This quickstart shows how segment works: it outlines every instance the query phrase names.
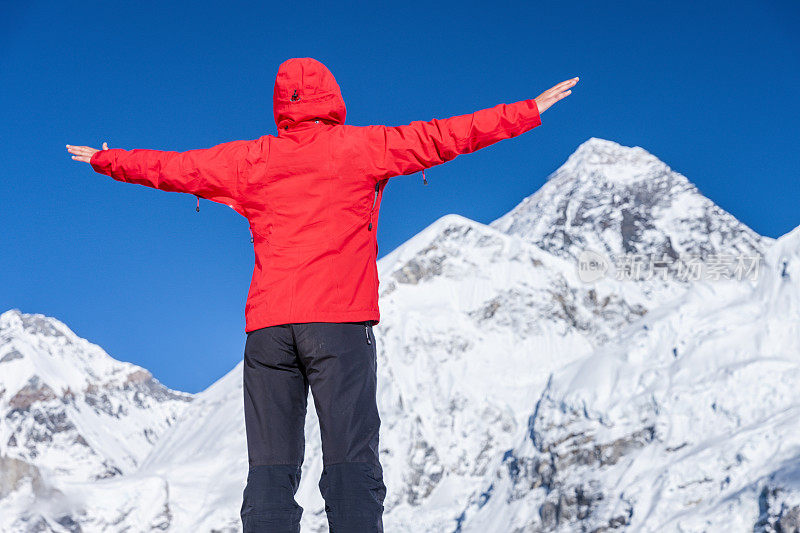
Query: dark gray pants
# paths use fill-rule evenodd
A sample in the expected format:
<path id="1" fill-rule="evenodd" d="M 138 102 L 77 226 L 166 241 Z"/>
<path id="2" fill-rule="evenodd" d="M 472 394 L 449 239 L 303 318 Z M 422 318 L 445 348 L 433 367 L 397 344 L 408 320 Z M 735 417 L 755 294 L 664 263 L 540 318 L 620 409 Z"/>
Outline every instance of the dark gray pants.
<path id="1" fill-rule="evenodd" d="M 249 459 L 249 470 L 241 511 L 244 532 L 298 532 L 302 509 L 294 499 L 299 483 L 305 447 L 304 428 L 309 384 L 313 395 L 320 425 L 324 468 L 319 482 L 331 532 L 382 532 L 383 502 L 386 490 L 379 460 L 378 440 L 380 421 L 376 403 L 377 357 L 372 326 L 369 322 L 323 323 L 318 322 L 272 326 L 249 332 L 246 343 L 243 375 L 245 418 Z"/>

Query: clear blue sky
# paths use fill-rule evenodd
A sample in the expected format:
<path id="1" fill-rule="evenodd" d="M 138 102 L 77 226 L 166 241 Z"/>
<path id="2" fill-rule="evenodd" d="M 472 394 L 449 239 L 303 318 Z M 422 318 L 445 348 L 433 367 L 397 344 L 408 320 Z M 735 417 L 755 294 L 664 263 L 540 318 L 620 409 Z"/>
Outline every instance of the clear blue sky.
<path id="1" fill-rule="evenodd" d="M 423 187 L 419 175 L 397 178 L 387 186 L 378 235 L 382 256 L 443 214 L 457 213 L 485 223 L 497 218 L 539 187 L 579 144 L 592 135 L 646 148 L 692 180 L 710 198 L 762 234 L 777 237 L 800 224 L 800 31 L 800 3 L 758 0 L 750 2 L 409 2 L 390 8 L 378 3 L 256 2 L 180 3 L 180 8 L 161 2 L 6 3 L 0 23 L 0 123 L 2 127 L 0 198 L 0 311 L 12 308 L 55 316 L 118 358 L 145 366 L 170 388 L 200 391 L 240 361 L 244 344 L 244 307 L 253 261 L 247 222 L 230 209 L 204 200 L 198 215 L 194 197 L 115 182 L 68 158 L 64 145 L 109 143 L 111 147 L 187 150 L 276 132 L 270 107 L 277 65 L 289 57 L 311 56 L 325 62 L 340 82 L 352 124 L 403 124 L 420 119 L 441 118 L 536 96 L 555 83 L 577 75 L 582 79 L 572 95 L 544 114 L 541 128 L 425 172 L 431 185 Z"/>

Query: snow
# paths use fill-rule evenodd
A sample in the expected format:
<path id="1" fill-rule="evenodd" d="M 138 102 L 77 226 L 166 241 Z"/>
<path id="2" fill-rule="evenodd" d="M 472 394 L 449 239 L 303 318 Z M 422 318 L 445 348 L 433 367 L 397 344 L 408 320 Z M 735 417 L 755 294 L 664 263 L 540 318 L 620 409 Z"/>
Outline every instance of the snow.
<path id="1" fill-rule="evenodd" d="M 559 436 L 579 434 L 590 438 L 588 449 L 624 439 L 651 427 L 655 437 L 640 451 L 622 453 L 626 461 L 585 469 L 565 467 L 563 485 L 551 489 L 562 494 L 592 485 L 604 487 L 604 500 L 632 502 L 626 524 L 633 530 L 661 531 L 752 530 L 762 515 L 797 508 L 800 487 L 794 466 L 800 456 L 800 396 L 797 385 L 800 374 L 800 287 L 795 279 L 782 275 L 782 261 L 789 257 L 787 271 L 797 267 L 800 248 L 796 231 L 778 240 L 769 251 L 764 275 L 755 286 L 732 283 L 697 283 L 677 302 L 624 329 L 616 339 L 554 373 L 533 418 L 533 430 L 516 445 L 513 456 L 533 461 L 558 455 Z M 508 505 L 514 483 L 499 484 L 493 479 L 495 506 L 473 505 L 474 516 L 464 526 L 486 524 L 487 516 Z M 546 524 L 535 515 L 520 517 L 526 527 L 569 531 L 577 525 L 575 519 Z M 597 506 L 588 508 L 582 524 L 609 524 L 616 511 Z M 780 492 L 782 500 L 770 510 L 758 508 L 759 494 L 765 489 Z M 546 493 L 530 500 L 538 507 L 547 499 Z M 503 466 L 495 471 L 502 478 Z"/>

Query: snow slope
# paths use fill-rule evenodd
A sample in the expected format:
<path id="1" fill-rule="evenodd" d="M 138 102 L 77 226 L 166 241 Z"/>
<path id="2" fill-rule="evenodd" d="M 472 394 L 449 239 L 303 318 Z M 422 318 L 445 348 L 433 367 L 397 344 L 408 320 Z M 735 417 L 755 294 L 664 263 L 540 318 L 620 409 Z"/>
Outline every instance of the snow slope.
<path id="1" fill-rule="evenodd" d="M 800 231 L 799 227 L 776 242 L 767 252 L 764 271 L 755 284 L 698 282 L 680 300 L 661 308 L 623 330 L 617 339 L 555 372 L 542 396 L 531 409 L 528 430 L 506 454 L 473 497 L 462 519 L 463 531 L 570 531 L 627 526 L 636 531 L 797 531 L 800 526 L 800 262 Z"/>

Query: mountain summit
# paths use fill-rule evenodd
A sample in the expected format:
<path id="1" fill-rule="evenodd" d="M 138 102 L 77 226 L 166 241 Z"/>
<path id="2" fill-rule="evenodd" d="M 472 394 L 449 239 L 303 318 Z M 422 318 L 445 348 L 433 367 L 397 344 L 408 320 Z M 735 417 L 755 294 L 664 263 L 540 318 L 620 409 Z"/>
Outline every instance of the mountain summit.
<path id="1" fill-rule="evenodd" d="M 553 173 L 539 191 L 525 199 L 510 212 L 491 223 L 492 227 L 520 237 L 555 255 L 577 259 L 583 250 L 591 250 L 611 256 L 630 254 L 665 256 L 672 259 L 692 256 L 702 259 L 721 254 L 760 254 L 773 240 L 759 235 L 708 199 L 685 177 L 645 150 L 639 147 L 626 147 L 611 141 L 591 137 L 579 146 L 563 165 Z"/>

